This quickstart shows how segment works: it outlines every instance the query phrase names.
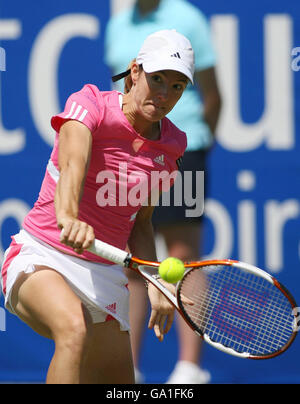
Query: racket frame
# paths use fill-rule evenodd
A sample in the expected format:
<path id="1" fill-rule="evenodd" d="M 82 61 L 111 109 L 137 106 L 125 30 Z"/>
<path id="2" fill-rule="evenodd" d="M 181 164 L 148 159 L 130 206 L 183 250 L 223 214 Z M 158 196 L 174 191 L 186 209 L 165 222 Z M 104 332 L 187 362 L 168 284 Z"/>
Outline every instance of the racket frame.
<path id="1" fill-rule="evenodd" d="M 219 265 L 236 267 L 260 277 L 261 277 L 279 289 L 288 300 L 291 305 L 291 312 L 294 313 L 293 309 L 297 307 L 295 300 L 291 294 L 281 283 L 268 273 L 252 265 L 236 260 L 211 260 L 196 262 L 186 262 L 185 265 L 186 270 L 182 280 L 177 283 L 175 291 L 175 296 L 153 276 L 159 268 L 160 262 L 143 260 L 133 256 L 129 253 L 99 240 L 96 240 L 88 250 L 93 253 L 119 265 L 126 267 L 138 273 L 145 279 L 150 282 L 158 289 L 159 289 L 170 302 L 179 312 L 186 322 L 194 331 L 198 335 L 204 340 L 215 348 L 228 354 L 242 358 L 255 359 L 268 359 L 276 357 L 288 349 L 296 337 L 297 333 L 297 327 L 296 314 L 294 319 L 293 332 L 288 342 L 277 351 L 269 354 L 261 355 L 254 355 L 244 352 L 237 352 L 232 349 L 214 341 L 197 327 L 185 312 L 180 295 L 181 286 L 185 278 L 190 271 L 200 268 Z M 150 266 L 153 270 L 153 275 L 149 271 Z"/>
<path id="2" fill-rule="evenodd" d="M 288 342 L 279 350 L 269 354 L 261 355 L 253 355 L 246 352 L 238 352 L 232 349 L 214 341 L 207 335 L 201 331 L 193 321 L 189 317 L 186 313 L 180 297 L 181 286 L 183 282 L 183 278 L 178 284 L 176 290 L 176 296 L 180 312 L 182 316 L 191 328 L 205 341 L 217 349 L 224 352 L 237 357 L 257 360 L 274 358 L 287 350 L 293 342 L 297 335 L 297 324 L 296 315 L 294 314 L 293 332 Z M 198 262 L 193 262 L 185 263 L 185 267 L 190 269 L 184 274 L 184 278 L 190 272 L 198 268 L 210 266 L 222 265 L 236 267 L 250 273 L 263 278 L 271 284 L 278 288 L 281 292 L 288 300 L 291 305 L 291 313 L 293 313 L 293 309 L 297 307 L 296 301 L 289 291 L 275 278 L 264 270 L 249 264 L 236 260 L 225 259 L 227 260 L 210 260 Z"/>

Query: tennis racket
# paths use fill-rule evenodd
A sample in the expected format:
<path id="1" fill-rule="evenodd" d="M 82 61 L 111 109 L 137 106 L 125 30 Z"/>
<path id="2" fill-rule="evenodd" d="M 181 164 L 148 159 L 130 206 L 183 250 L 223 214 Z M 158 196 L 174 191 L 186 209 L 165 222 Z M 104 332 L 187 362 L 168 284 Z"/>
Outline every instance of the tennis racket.
<path id="1" fill-rule="evenodd" d="M 258 359 L 266 359 L 275 357 L 287 350 L 297 335 L 297 313 L 295 300 L 283 285 L 266 272 L 254 266 L 232 260 L 217 260 L 185 263 L 186 270 L 182 279 L 177 283 L 175 296 L 156 279 L 159 263 L 139 259 L 126 252 L 96 239 L 89 251 L 112 262 L 131 269 L 137 272 L 161 291 L 164 295 L 175 307 L 190 327 L 209 344 L 224 352 L 241 358 Z M 193 301 L 192 306 L 186 299 Z"/>

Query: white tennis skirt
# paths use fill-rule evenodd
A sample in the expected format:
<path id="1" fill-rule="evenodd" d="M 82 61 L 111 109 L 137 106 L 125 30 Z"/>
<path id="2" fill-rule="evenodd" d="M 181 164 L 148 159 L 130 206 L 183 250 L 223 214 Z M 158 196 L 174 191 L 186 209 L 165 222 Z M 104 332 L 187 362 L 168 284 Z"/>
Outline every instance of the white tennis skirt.
<path id="1" fill-rule="evenodd" d="M 11 294 L 13 286 L 18 276 L 22 273 L 31 273 L 35 271 L 35 265 L 42 265 L 52 268 L 63 276 L 74 292 L 82 301 L 91 314 L 94 323 L 108 321 L 112 319 L 119 321 L 121 331 L 127 331 L 130 329 L 129 324 L 129 300 L 128 279 L 125 274 L 122 267 L 115 265 L 100 264 L 75 257 L 61 252 L 41 241 L 24 230 L 12 237 L 12 243 L 5 252 L 4 258 L 1 271 L 1 284 L 5 300 L 5 306 L 11 313 L 15 314 L 11 303 Z"/>

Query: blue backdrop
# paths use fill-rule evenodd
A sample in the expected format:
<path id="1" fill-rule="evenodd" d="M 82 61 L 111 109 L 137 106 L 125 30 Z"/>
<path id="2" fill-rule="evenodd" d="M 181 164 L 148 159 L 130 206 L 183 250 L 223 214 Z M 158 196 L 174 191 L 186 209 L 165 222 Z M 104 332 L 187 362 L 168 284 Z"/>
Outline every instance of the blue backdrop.
<path id="1" fill-rule="evenodd" d="M 299 112 L 300 74 L 297 57 L 300 44 L 300 6 L 296 0 L 260 0 L 248 4 L 237 0 L 224 1 L 192 0 L 211 20 L 215 44 L 219 56 L 218 74 L 224 102 L 224 106 L 218 130 L 218 142 L 211 155 L 209 195 L 205 205 L 205 231 L 204 252 L 207 257 L 234 258 L 258 265 L 273 274 L 290 289 L 296 300 L 300 301 L 299 235 L 300 215 L 300 169 L 299 148 L 300 116 Z M 105 27 L 111 12 L 110 2 L 92 0 L 84 3 L 76 0 L 28 1 L 14 0 L 8 1 L 0 0 L 0 92 L 0 163 L 1 177 L 0 200 L 0 259 L 9 244 L 11 235 L 17 232 L 24 216 L 36 200 L 53 140 L 50 117 L 61 110 L 69 94 L 79 89 L 86 83 L 94 83 L 104 90 L 111 87 L 109 72 L 103 61 L 103 42 Z M 15 317 L 4 311 L 1 299 L 0 316 L 0 381 L 43 381 L 53 349 L 53 344 L 35 334 Z M 251 361 L 234 358 L 206 346 L 203 353 L 203 364 L 211 373 L 213 383 L 300 383 L 299 351 L 300 343 L 299 337 L 289 350 L 280 357 L 266 361 Z M 174 366 L 178 352 L 177 336 L 174 328 L 162 344 L 156 341 L 152 333 L 146 331 L 141 364 L 147 382 L 164 382 Z"/>

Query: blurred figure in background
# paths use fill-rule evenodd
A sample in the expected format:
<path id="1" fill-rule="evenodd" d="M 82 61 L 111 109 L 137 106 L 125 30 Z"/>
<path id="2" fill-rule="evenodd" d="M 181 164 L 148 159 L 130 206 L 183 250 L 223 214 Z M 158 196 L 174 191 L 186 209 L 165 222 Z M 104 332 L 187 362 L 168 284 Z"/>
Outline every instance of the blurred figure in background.
<path id="1" fill-rule="evenodd" d="M 216 58 L 211 40 L 209 24 L 202 12 L 186 0 L 136 0 L 132 7 L 112 17 L 107 26 L 105 42 L 106 46 L 106 62 L 114 75 L 127 69 L 127 61 L 134 57 L 146 37 L 153 32 L 163 29 L 175 29 L 191 41 L 195 54 L 195 86 L 189 85 L 182 97 L 174 109 L 168 116 L 180 129 L 186 132 L 188 143 L 187 150 L 184 155 L 181 171 L 192 171 L 195 182 L 195 171 L 205 171 L 205 164 L 207 153 L 212 147 L 221 106 L 221 100 L 215 73 Z M 164 240 L 168 256 L 173 256 L 185 261 L 200 259 L 200 254 L 202 216 L 186 218 L 186 206 L 174 207 L 171 201 L 171 207 L 159 206 L 154 210 L 153 223 L 157 234 Z M 201 341 L 178 316 L 177 321 L 179 340 L 179 353 L 177 365 L 168 379 L 167 384 L 200 384 L 209 383 L 210 375 L 208 371 L 202 369 L 200 365 L 201 357 Z M 134 292 L 130 294 L 130 316 L 134 320 L 131 335 L 137 382 L 142 382 L 142 376 L 139 371 L 139 353 L 144 331 L 147 303 L 147 294 L 141 278 L 129 273 L 130 286 Z M 115 88 L 120 91 L 125 91 L 122 84 Z M 166 256 L 158 256 L 161 261 Z"/>

